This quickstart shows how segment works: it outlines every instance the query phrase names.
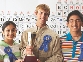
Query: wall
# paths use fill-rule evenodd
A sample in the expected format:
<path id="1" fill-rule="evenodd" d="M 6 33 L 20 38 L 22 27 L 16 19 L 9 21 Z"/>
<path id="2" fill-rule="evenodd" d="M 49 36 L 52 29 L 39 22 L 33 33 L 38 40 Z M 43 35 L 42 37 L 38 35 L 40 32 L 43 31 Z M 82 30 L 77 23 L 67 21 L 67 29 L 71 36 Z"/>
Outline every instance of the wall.
<path id="1" fill-rule="evenodd" d="M 17 33 L 17 37 L 14 39 L 19 43 L 22 32 L 27 29 L 31 27 L 35 26 L 36 19 L 34 13 L 35 7 L 39 4 L 44 3 L 48 5 L 49 5 L 50 9 L 51 9 L 51 13 L 47 22 L 50 28 L 56 32 L 61 36 L 67 33 L 69 30 L 66 25 L 66 18 L 69 12 L 71 12 L 71 11 L 76 9 L 81 11 L 83 14 L 83 0 L 74 0 L 76 1 L 70 0 L 0 0 L 0 39 L 4 39 L 2 37 L 2 32 L 1 34 L 2 29 L 2 25 L 5 21 L 9 20 L 14 21 L 17 25 L 17 29 L 18 29 Z"/>

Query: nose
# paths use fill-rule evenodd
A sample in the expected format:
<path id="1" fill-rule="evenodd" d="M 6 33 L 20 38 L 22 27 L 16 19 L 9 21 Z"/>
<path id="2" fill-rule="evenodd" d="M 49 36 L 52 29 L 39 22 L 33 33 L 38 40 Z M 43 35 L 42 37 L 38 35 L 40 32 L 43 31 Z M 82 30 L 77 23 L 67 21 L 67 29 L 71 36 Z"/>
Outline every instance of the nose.
<path id="1" fill-rule="evenodd" d="M 76 26 L 77 24 L 76 20 L 75 22 L 74 20 L 73 25 Z"/>
<path id="2" fill-rule="evenodd" d="M 42 17 L 45 17 L 45 13 L 44 14 L 43 12 Z"/>
<path id="3" fill-rule="evenodd" d="M 13 31 L 11 30 L 10 29 L 9 34 L 13 34 Z"/>

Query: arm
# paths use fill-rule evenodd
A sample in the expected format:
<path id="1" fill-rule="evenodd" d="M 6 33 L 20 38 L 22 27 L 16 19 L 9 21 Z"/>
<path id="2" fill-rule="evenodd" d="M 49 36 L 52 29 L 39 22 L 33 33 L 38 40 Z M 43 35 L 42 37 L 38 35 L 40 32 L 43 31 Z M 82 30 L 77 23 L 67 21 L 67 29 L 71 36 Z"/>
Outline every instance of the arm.
<path id="1" fill-rule="evenodd" d="M 1 59 L 0 62 L 3 62 Z"/>
<path id="2" fill-rule="evenodd" d="M 23 32 L 21 37 L 20 48 L 21 54 L 21 58 L 23 58 L 23 60 L 26 55 L 24 52 L 26 48 L 27 44 L 27 40 L 26 42 L 27 37 L 26 32 Z"/>
<path id="3" fill-rule="evenodd" d="M 5 54 L 3 50 L 5 48 L 2 46 L 0 46 L 0 62 L 4 62 L 4 56 Z"/>
<path id="4" fill-rule="evenodd" d="M 19 59 L 14 62 L 23 62 L 23 60 L 21 59 Z"/>
<path id="5" fill-rule="evenodd" d="M 3 55 L 0 55 L 0 62 L 4 62 L 3 59 Z"/>
<path id="6" fill-rule="evenodd" d="M 55 44 L 53 48 L 52 54 L 53 55 L 44 62 L 63 62 L 63 57 L 61 45 L 60 39 L 56 36 L 55 40 Z"/>

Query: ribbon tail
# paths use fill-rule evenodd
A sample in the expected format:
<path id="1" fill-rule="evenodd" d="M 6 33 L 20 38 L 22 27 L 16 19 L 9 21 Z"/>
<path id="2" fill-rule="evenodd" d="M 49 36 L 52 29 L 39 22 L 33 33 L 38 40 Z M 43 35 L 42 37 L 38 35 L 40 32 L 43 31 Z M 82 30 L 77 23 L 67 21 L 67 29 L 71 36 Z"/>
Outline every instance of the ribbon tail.
<path id="1" fill-rule="evenodd" d="M 80 61 L 82 61 L 83 59 L 83 50 L 82 48 L 81 53 L 78 59 Z"/>
<path id="2" fill-rule="evenodd" d="M 44 50 L 46 53 L 48 50 L 48 45 L 49 44 L 45 45 Z"/>
<path id="3" fill-rule="evenodd" d="M 14 59 L 17 60 L 18 60 L 14 54 L 12 53 Z"/>
<path id="4" fill-rule="evenodd" d="M 42 44 L 39 49 L 39 50 L 43 50 L 44 46 L 44 44 Z"/>
<path id="5" fill-rule="evenodd" d="M 9 57 L 10 61 L 11 62 L 13 62 L 13 57 L 12 53 Z"/>

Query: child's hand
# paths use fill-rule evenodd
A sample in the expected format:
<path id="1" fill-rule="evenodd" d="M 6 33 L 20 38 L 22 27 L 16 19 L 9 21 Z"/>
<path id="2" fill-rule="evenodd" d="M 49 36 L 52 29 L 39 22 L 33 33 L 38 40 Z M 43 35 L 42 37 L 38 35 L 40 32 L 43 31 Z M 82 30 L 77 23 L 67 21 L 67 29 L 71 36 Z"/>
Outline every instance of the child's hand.
<path id="1" fill-rule="evenodd" d="M 42 62 L 38 59 L 37 60 L 38 62 Z"/>
<path id="2" fill-rule="evenodd" d="M 26 50 L 25 51 L 27 55 L 32 55 L 33 51 L 32 53 L 33 47 L 31 46 L 26 46 Z"/>
<path id="3" fill-rule="evenodd" d="M 23 60 L 21 59 L 19 59 L 14 62 L 23 62 Z"/>

